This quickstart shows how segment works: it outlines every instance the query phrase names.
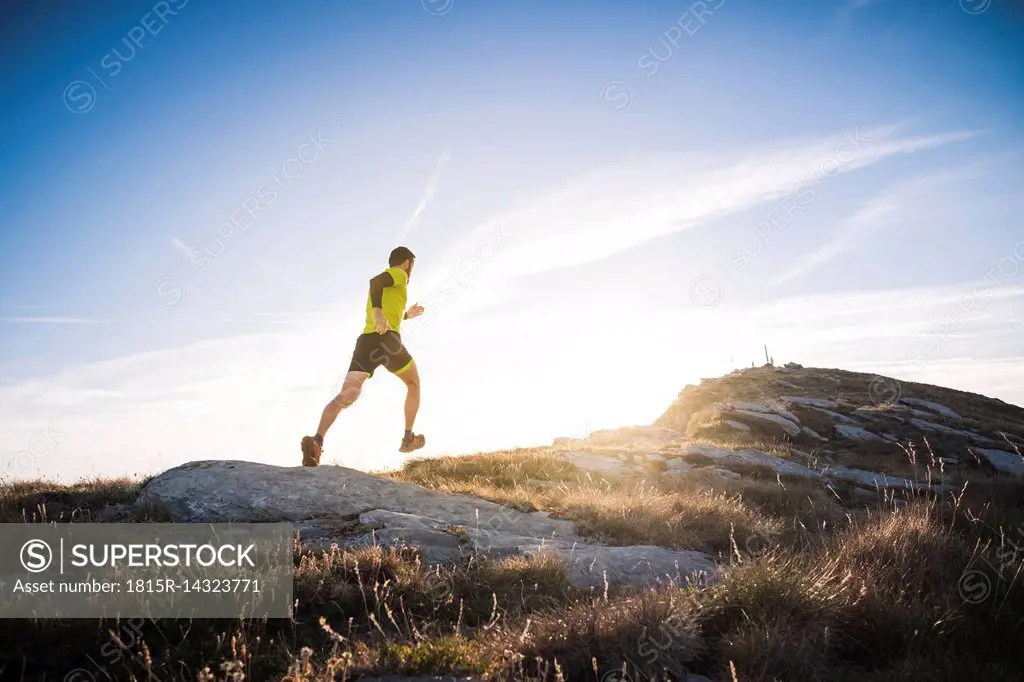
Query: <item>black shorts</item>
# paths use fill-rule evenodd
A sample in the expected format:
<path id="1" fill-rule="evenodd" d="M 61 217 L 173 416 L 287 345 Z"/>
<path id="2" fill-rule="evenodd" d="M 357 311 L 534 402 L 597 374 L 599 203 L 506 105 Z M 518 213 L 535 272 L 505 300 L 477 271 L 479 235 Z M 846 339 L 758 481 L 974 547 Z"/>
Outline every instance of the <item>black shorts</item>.
<path id="1" fill-rule="evenodd" d="M 389 330 L 382 335 L 375 332 L 365 333 L 358 337 L 348 371 L 364 372 L 372 376 L 375 369 L 380 366 L 395 374 L 401 374 L 411 366 L 413 359 L 402 343 L 400 336 L 397 332 Z"/>

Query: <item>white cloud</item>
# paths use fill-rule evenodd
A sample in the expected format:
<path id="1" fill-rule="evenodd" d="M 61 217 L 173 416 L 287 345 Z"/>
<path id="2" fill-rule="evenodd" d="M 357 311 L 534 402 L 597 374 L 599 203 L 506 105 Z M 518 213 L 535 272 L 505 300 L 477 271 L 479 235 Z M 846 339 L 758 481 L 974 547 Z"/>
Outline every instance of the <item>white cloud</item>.
<path id="1" fill-rule="evenodd" d="M 522 208 L 494 216 L 454 246 L 442 262 L 457 263 L 497 226 L 512 239 L 507 250 L 487 268 L 486 279 L 520 276 L 591 262 L 632 248 L 659 237 L 688 229 L 787 196 L 800 185 L 860 169 L 896 155 L 913 153 L 969 139 L 978 134 L 970 131 L 915 137 L 896 137 L 897 126 L 888 126 L 827 137 L 720 154 L 678 154 L 649 156 L 629 163 L 598 169 L 540 197 Z"/>
<path id="2" fill-rule="evenodd" d="M 35 324 L 104 324 L 117 322 L 115 320 L 109 320 L 92 318 L 72 317 L 47 317 L 39 316 L 37 317 L 0 317 L 0 323 Z"/>
<path id="3" fill-rule="evenodd" d="M 411 231 L 418 221 L 420 216 L 432 200 L 435 195 L 440 178 L 441 173 L 450 160 L 450 155 L 446 150 L 440 155 L 430 176 L 419 203 L 409 217 L 402 226 L 395 240 L 396 244 L 400 244 L 405 241 Z"/>
<path id="4" fill-rule="evenodd" d="M 840 224 L 825 243 L 803 255 L 793 264 L 770 280 L 770 286 L 776 286 L 798 278 L 833 260 L 838 256 L 860 245 L 883 229 L 914 223 L 937 213 L 937 209 L 941 204 L 943 195 L 948 196 L 952 190 L 946 185 L 981 176 L 985 168 L 982 164 L 974 163 L 946 171 L 931 173 L 916 179 L 896 183 L 875 197 L 863 203 L 859 209 Z"/>

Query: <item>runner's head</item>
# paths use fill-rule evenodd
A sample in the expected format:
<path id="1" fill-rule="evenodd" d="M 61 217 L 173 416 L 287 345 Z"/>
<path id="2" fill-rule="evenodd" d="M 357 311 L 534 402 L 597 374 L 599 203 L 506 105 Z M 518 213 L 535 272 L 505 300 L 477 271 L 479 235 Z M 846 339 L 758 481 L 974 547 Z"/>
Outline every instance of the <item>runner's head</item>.
<path id="1" fill-rule="evenodd" d="M 401 267 L 410 276 L 415 259 L 415 255 L 406 246 L 399 246 L 390 253 L 389 260 L 389 267 Z"/>

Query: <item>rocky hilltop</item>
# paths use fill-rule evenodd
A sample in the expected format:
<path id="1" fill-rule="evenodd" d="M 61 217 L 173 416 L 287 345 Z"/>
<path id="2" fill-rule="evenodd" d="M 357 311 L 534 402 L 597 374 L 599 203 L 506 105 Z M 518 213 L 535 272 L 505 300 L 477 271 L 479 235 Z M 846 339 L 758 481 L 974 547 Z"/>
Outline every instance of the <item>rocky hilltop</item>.
<path id="1" fill-rule="evenodd" d="M 964 464 L 986 464 L 1003 473 L 1024 473 L 1018 457 L 1008 456 L 1005 451 L 1024 444 L 1024 409 L 999 400 L 944 387 L 899 381 L 887 377 L 830 369 L 805 368 L 794 365 L 778 368 L 770 366 L 740 370 L 718 379 L 705 379 L 698 385 L 688 385 L 655 424 L 677 428 L 690 437 L 731 438 L 740 440 L 779 439 L 809 447 L 817 447 L 851 465 L 858 464 L 857 453 L 871 455 L 876 449 L 858 445 L 886 441 L 893 443 L 928 440 L 944 456 Z"/>
<path id="2" fill-rule="evenodd" d="M 726 478 L 742 475 L 745 467 L 766 468 L 779 475 L 818 481 L 837 490 L 845 501 L 866 497 L 864 490 L 939 492 L 961 486 L 972 475 L 1024 476 L 1024 409 L 999 400 L 939 386 L 900 382 L 887 377 L 830 369 L 790 366 L 741 369 L 726 376 L 687 386 L 654 425 L 596 432 L 583 439 L 558 439 L 555 444 L 574 450 L 566 456 L 578 466 L 600 474 L 636 475 L 653 467 L 674 476 L 702 471 Z M 625 445 L 634 451 L 627 456 L 614 448 Z"/>

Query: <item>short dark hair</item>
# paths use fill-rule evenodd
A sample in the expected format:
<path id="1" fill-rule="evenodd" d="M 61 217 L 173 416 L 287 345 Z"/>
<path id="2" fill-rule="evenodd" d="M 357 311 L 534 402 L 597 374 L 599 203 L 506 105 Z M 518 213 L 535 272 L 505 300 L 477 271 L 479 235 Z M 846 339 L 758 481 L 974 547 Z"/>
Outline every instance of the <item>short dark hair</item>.
<path id="1" fill-rule="evenodd" d="M 410 259 L 415 259 L 415 256 L 410 249 L 404 246 L 399 246 L 390 253 L 388 262 L 391 267 L 396 266 Z"/>

